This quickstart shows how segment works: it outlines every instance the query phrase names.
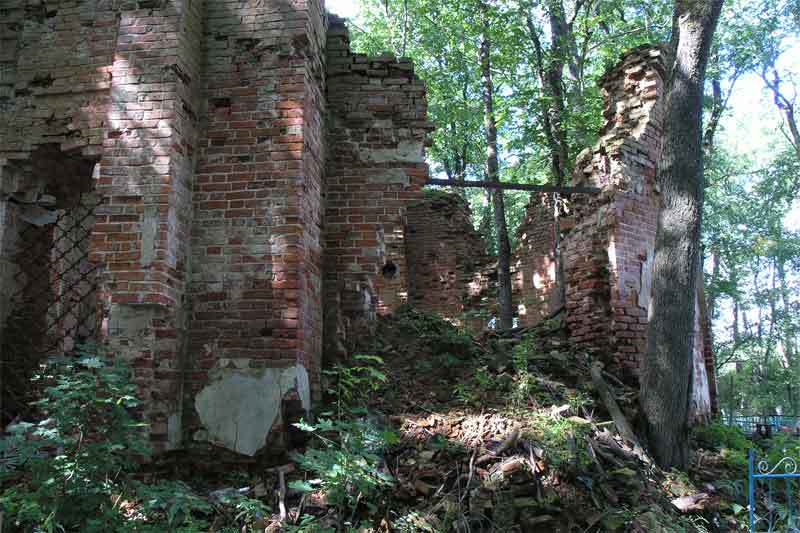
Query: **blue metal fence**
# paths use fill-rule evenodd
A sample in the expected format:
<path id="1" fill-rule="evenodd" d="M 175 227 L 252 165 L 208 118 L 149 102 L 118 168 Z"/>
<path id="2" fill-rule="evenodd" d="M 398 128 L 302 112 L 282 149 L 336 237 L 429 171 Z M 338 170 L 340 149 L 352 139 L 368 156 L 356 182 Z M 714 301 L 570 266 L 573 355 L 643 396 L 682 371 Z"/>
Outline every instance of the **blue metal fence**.
<path id="1" fill-rule="evenodd" d="M 777 532 L 800 533 L 800 521 L 797 514 L 798 508 L 797 495 L 794 490 L 794 481 L 800 479 L 797 462 L 792 457 L 784 457 L 772 466 L 766 459 L 756 460 L 752 448 L 749 452 L 748 465 L 748 503 L 750 532 Z M 779 485 L 776 491 L 775 484 Z"/>
<path id="2" fill-rule="evenodd" d="M 758 425 L 763 425 L 770 426 L 773 432 L 777 431 L 782 427 L 789 427 L 792 431 L 800 420 L 800 416 L 792 415 L 772 415 L 768 416 L 727 416 L 722 418 L 727 425 L 738 427 L 747 434 L 751 434 L 755 432 Z"/>

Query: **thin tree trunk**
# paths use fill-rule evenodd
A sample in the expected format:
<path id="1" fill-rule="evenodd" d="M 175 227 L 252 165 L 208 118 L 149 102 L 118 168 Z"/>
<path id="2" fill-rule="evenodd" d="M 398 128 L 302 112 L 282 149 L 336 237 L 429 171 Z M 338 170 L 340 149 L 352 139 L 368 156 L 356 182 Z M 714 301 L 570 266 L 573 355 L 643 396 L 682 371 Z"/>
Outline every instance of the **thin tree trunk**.
<path id="1" fill-rule="evenodd" d="M 734 86 L 740 77 L 741 73 L 737 68 L 730 77 L 730 85 L 728 88 L 727 95 L 723 95 L 722 85 L 719 79 L 715 78 L 711 80 L 712 92 L 712 108 L 710 116 L 703 135 L 703 140 L 704 158 L 709 159 L 713 153 L 715 136 L 717 131 L 723 114 L 727 108 L 729 99 L 733 92 Z M 714 60 L 718 63 L 718 56 L 715 55 Z"/>
<path id="2" fill-rule="evenodd" d="M 491 76 L 489 31 L 490 27 L 488 5 L 481 0 L 480 9 L 482 28 L 482 38 L 479 50 L 483 91 L 484 121 L 485 136 L 487 149 L 486 167 L 488 181 L 499 181 L 498 168 L 497 127 L 493 107 L 493 95 L 494 89 Z M 500 314 L 499 329 L 512 329 L 513 323 L 512 284 L 510 270 L 511 252 L 505 215 L 504 198 L 502 190 L 498 189 L 492 191 L 492 197 L 498 253 L 498 285 Z"/>
<path id="3" fill-rule="evenodd" d="M 783 340 L 783 360 L 784 368 L 793 375 L 795 369 L 794 358 L 795 352 L 794 341 L 794 337 L 791 325 L 791 309 L 789 303 L 789 294 L 787 286 L 784 261 L 781 258 L 776 261 L 776 271 L 780 287 L 780 295 L 782 303 L 781 330 L 781 336 Z M 786 384 L 787 402 L 789 405 L 792 415 L 797 415 L 798 409 L 795 388 L 791 380 L 787 380 Z"/>
<path id="4" fill-rule="evenodd" d="M 773 94 L 773 98 L 776 105 L 784 116 L 789 132 L 784 132 L 787 139 L 792 145 L 800 159 L 800 129 L 798 126 L 794 106 L 795 100 L 785 96 L 781 90 L 780 85 L 782 82 L 776 69 L 772 68 L 772 80 L 767 77 L 766 68 L 762 73 L 762 78 L 767 86 Z"/>
<path id="5" fill-rule="evenodd" d="M 700 260 L 700 232 L 704 185 L 703 173 L 702 124 L 703 89 L 710 46 L 723 0 L 675 0 L 671 48 L 672 61 L 667 82 L 664 117 L 664 134 L 658 168 L 658 179 L 662 192 L 662 208 L 659 214 L 653 269 L 653 285 L 649 316 L 647 353 L 644 358 L 641 385 L 641 401 L 647 439 L 657 463 L 664 468 L 676 467 L 686 469 L 688 456 L 688 420 L 691 368 L 693 355 L 697 265 Z"/>
<path id="6" fill-rule="evenodd" d="M 720 265 L 718 254 L 712 251 L 711 253 L 712 263 L 712 270 L 710 282 L 710 286 L 712 289 L 709 293 L 707 300 L 708 304 L 707 308 L 708 318 L 711 323 L 716 319 L 716 303 L 717 295 L 714 289 L 717 281 L 719 279 Z"/>
<path id="7" fill-rule="evenodd" d="M 703 136 L 704 158 L 709 159 L 713 151 L 713 144 L 714 138 L 723 110 L 721 85 L 719 79 L 715 79 L 711 80 L 713 102 L 711 115 Z"/>
<path id="8" fill-rule="evenodd" d="M 536 73 L 544 94 L 547 98 L 541 98 L 542 106 L 543 126 L 551 156 L 551 165 L 555 184 L 561 186 L 566 180 L 568 169 L 568 151 L 566 133 L 563 122 L 564 106 L 564 97 L 561 82 L 561 73 L 564 64 L 552 59 L 549 67 L 545 68 L 544 54 L 539 34 L 530 14 L 526 14 L 526 19 L 531 41 L 534 48 L 536 63 Z"/>
<path id="9" fill-rule="evenodd" d="M 789 291 L 787 285 L 785 266 L 783 259 L 776 262 L 776 267 L 780 288 L 780 292 L 783 310 L 782 324 L 784 343 L 784 349 L 787 365 L 792 366 L 794 363 L 795 347 L 794 342 L 794 333 L 791 320 L 792 314 L 789 298 Z"/>
<path id="10" fill-rule="evenodd" d="M 494 218 L 492 202 L 492 193 L 490 189 L 485 189 L 485 191 L 487 206 L 486 210 L 481 217 L 479 228 L 480 233 L 486 236 L 487 253 L 491 255 L 496 253 L 496 247 L 494 241 L 491 237 L 494 232 L 494 224 L 493 222 Z"/>

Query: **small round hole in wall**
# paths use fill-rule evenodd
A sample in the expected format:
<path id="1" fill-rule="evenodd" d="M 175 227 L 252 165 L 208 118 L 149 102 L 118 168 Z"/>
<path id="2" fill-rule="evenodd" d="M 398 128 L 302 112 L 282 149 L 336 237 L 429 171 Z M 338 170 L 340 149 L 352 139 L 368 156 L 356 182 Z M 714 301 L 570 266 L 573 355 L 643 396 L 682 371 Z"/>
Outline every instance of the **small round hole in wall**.
<path id="1" fill-rule="evenodd" d="M 394 263 L 390 261 L 385 264 L 382 268 L 382 274 L 384 278 L 388 279 L 392 279 L 396 277 L 397 273 L 397 267 Z"/>

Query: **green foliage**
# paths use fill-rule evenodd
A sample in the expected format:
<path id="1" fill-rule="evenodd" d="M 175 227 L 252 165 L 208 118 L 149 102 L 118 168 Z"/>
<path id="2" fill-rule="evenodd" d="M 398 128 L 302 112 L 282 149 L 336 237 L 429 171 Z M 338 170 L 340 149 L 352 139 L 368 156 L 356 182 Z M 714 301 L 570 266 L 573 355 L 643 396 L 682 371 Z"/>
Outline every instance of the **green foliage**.
<path id="1" fill-rule="evenodd" d="M 126 482 L 136 467 L 135 458 L 148 453 L 141 425 L 132 412 L 139 404 L 127 370 L 117 361 L 109 361 L 91 350 L 84 350 L 79 357 L 52 360 L 37 379 L 49 384 L 44 390 L 44 397 L 34 404 L 45 417 L 37 423 L 21 423 L 11 428 L 13 434 L 4 441 L 3 449 L 17 449 L 18 457 L 15 465 L 6 455 L 4 476 L 22 477 L 22 482 L 0 495 L 0 502 L 19 528 L 35 528 L 45 531 L 109 531 L 119 527 L 123 517 L 111 497 L 130 492 Z"/>
<path id="2" fill-rule="evenodd" d="M 522 408 L 526 407 L 530 396 L 534 390 L 535 381 L 532 376 L 529 370 L 529 362 L 534 352 L 537 348 L 536 339 L 535 335 L 528 335 L 518 344 L 513 348 L 511 359 L 516 378 L 512 386 L 511 395 L 512 404 L 517 408 Z"/>
<path id="3" fill-rule="evenodd" d="M 777 432 L 773 437 L 767 450 L 765 459 L 771 467 L 775 466 L 784 458 L 794 459 L 795 463 L 800 464 L 800 440 L 790 433 Z"/>
<path id="4" fill-rule="evenodd" d="M 583 471 L 587 470 L 591 464 L 591 458 L 588 453 L 585 439 L 591 432 L 591 425 L 585 421 L 577 418 L 539 413 L 534 413 L 529 419 L 528 427 L 535 441 L 540 443 L 546 454 L 546 462 L 554 468 L 562 468 Z"/>
<path id="5" fill-rule="evenodd" d="M 293 459 L 305 470 L 315 476 L 312 480 L 290 483 L 293 488 L 306 491 L 324 490 L 330 503 L 342 513 L 346 511 L 353 513 L 361 501 L 373 511 L 382 491 L 392 485 L 392 477 L 378 466 L 381 462 L 378 452 L 388 445 L 386 440 L 392 438 L 388 433 L 380 431 L 373 426 L 361 420 L 347 421 L 321 420 L 314 425 L 303 422 L 295 424 L 298 428 L 315 435 L 316 447 L 311 447 L 302 454 L 292 454 Z"/>
<path id="6" fill-rule="evenodd" d="M 453 396 L 457 401 L 466 405 L 477 405 L 483 402 L 487 393 L 501 390 L 502 386 L 494 374 L 492 374 L 486 366 L 482 366 L 475 369 L 470 378 L 461 380 L 453 386 Z"/>
<path id="7" fill-rule="evenodd" d="M 185 482 L 162 480 L 144 483 L 139 480 L 141 462 L 150 454 L 143 425 L 138 421 L 137 409 L 140 405 L 129 369 L 117 358 L 107 358 L 91 347 L 83 347 L 77 357 L 64 357 L 51 359 L 35 379 L 44 384 L 42 398 L 33 404 L 42 417 L 38 422 L 20 422 L 10 428 L 11 434 L 0 440 L 0 480 L 15 483 L 0 494 L 0 505 L 5 512 L 7 523 L 14 531 L 103 533 L 107 532 L 172 533 L 194 533 L 207 530 L 214 508 Z M 261 502 L 237 494 L 222 504 L 235 509 L 236 531 L 253 524 L 256 519 L 269 511 Z"/>
<path id="8" fill-rule="evenodd" d="M 713 450 L 719 450 L 722 458 L 732 469 L 738 469 L 746 472 L 748 451 L 754 445 L 738 427 L 727 426 L 720 420 L 704 425 L 697 425 L 692 428 L 692 434 L 700 447 Z"/>
<path id="9" fill-rule="evenodd" d="M 385 489 L 394 484 L 391 476 L 379 466 L 381 462 L 380 452 L 399 441 L 399 436 L 393 431 L 379 426 L 374 420 L 357 417 L 365 412 L 365 404 L 371 392 L 377 390 L 387 379 L 381 368 L 384 362 L 379 356 L 354 356 L 352 366 L 338 365 L 329 374 L 335 378 L 335 386 L 328 391 L 335 400 L 336 411 L 334 419 L 323 418 L 312 424 L 304 421 L 294 424 L 300 429 L 314 436 L 313 444 L 303 453 L 291 453 L 292 458 L 312 477 L 308 480 L 291 482 L 290 487 L 304 491 L 323 490 L 331 504 L 337 508 L 340 518 L 355 513 L 360 503 L 374 511 Z M 309 522 L 306 528 L 297 531 L 320 531 L 313 522 Z"/>
<path id="10" fill-rule="evenodd" d="M 142 509 L 150 524 L 141 526 L 153 528 L 164 527 L 164 521 L 169 531 L 179 530 L 188 532 L 197 531 L 208 526 L 207 520 L 197 518 L 198 515 L 206 517 L 212 513 L 213 509 L 205 499 L 198 496 L 189 486 L 182 482 L 162 480 L 152 484 L 134 483 L 136 493 L 141 502 Z"/>
<path id="11" fill-rule="evenodd" d="M 370 394 L 380 389 L 381 385 L 386 382 L 386 375 L 379 369 L 384 363 L 380 356 L 364 355 L 354 355 L 351 365 L 337 364 L 330 370 L 323 370 L 323 374 L 330 377 L 334 383 L 325 392 L 334 399 L 334 404 L 336 408 L 336 415 L 339 419 L 356 409 L 367 400 Z"/>
<path id="12" fill-rule="evenodd" d="M 394 314 L 399 330 L 413 338 L 420 338 L 427 342 L 431 341 L 435 343 L 434 347 L 439 353 L 448 351 L 452 353 L 472 353 L 472 337 L 466 332 L 444 319 L 438 314 L 415 309 L 409 305 L 403 305 Z"/>
<path id="13" fill-rule="evenodd" d="M 335 532 L 335 529 L 331 527 L 325 527 L 321 525 L 315 516 L 309 515 L 303 515 L 298 525 L 288 524 L 282 529 L 286 533 L 331 533 Z"/>

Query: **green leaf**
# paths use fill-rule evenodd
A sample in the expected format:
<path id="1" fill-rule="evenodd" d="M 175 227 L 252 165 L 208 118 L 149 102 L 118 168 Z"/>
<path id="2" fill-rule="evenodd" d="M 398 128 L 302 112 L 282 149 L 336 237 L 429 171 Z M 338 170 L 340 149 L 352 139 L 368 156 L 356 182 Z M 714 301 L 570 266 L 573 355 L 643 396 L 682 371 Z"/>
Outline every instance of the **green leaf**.
<path id="1" fill-rule="evenodd" d="M 292 481 L 287 484 L 289 488 L 303 492 L 312 492 L 316 490 L 309 482 L 305 481 L 295 480 L 297 481 Z"/>
<path id="2" fill-rule="evenodd" d="M 383 440 L 389 445 L 392 446 L 399 444 L 401 441 L 400 437 L 398 433 L 392 430 L 387 430 L 382 433 Z"/>

